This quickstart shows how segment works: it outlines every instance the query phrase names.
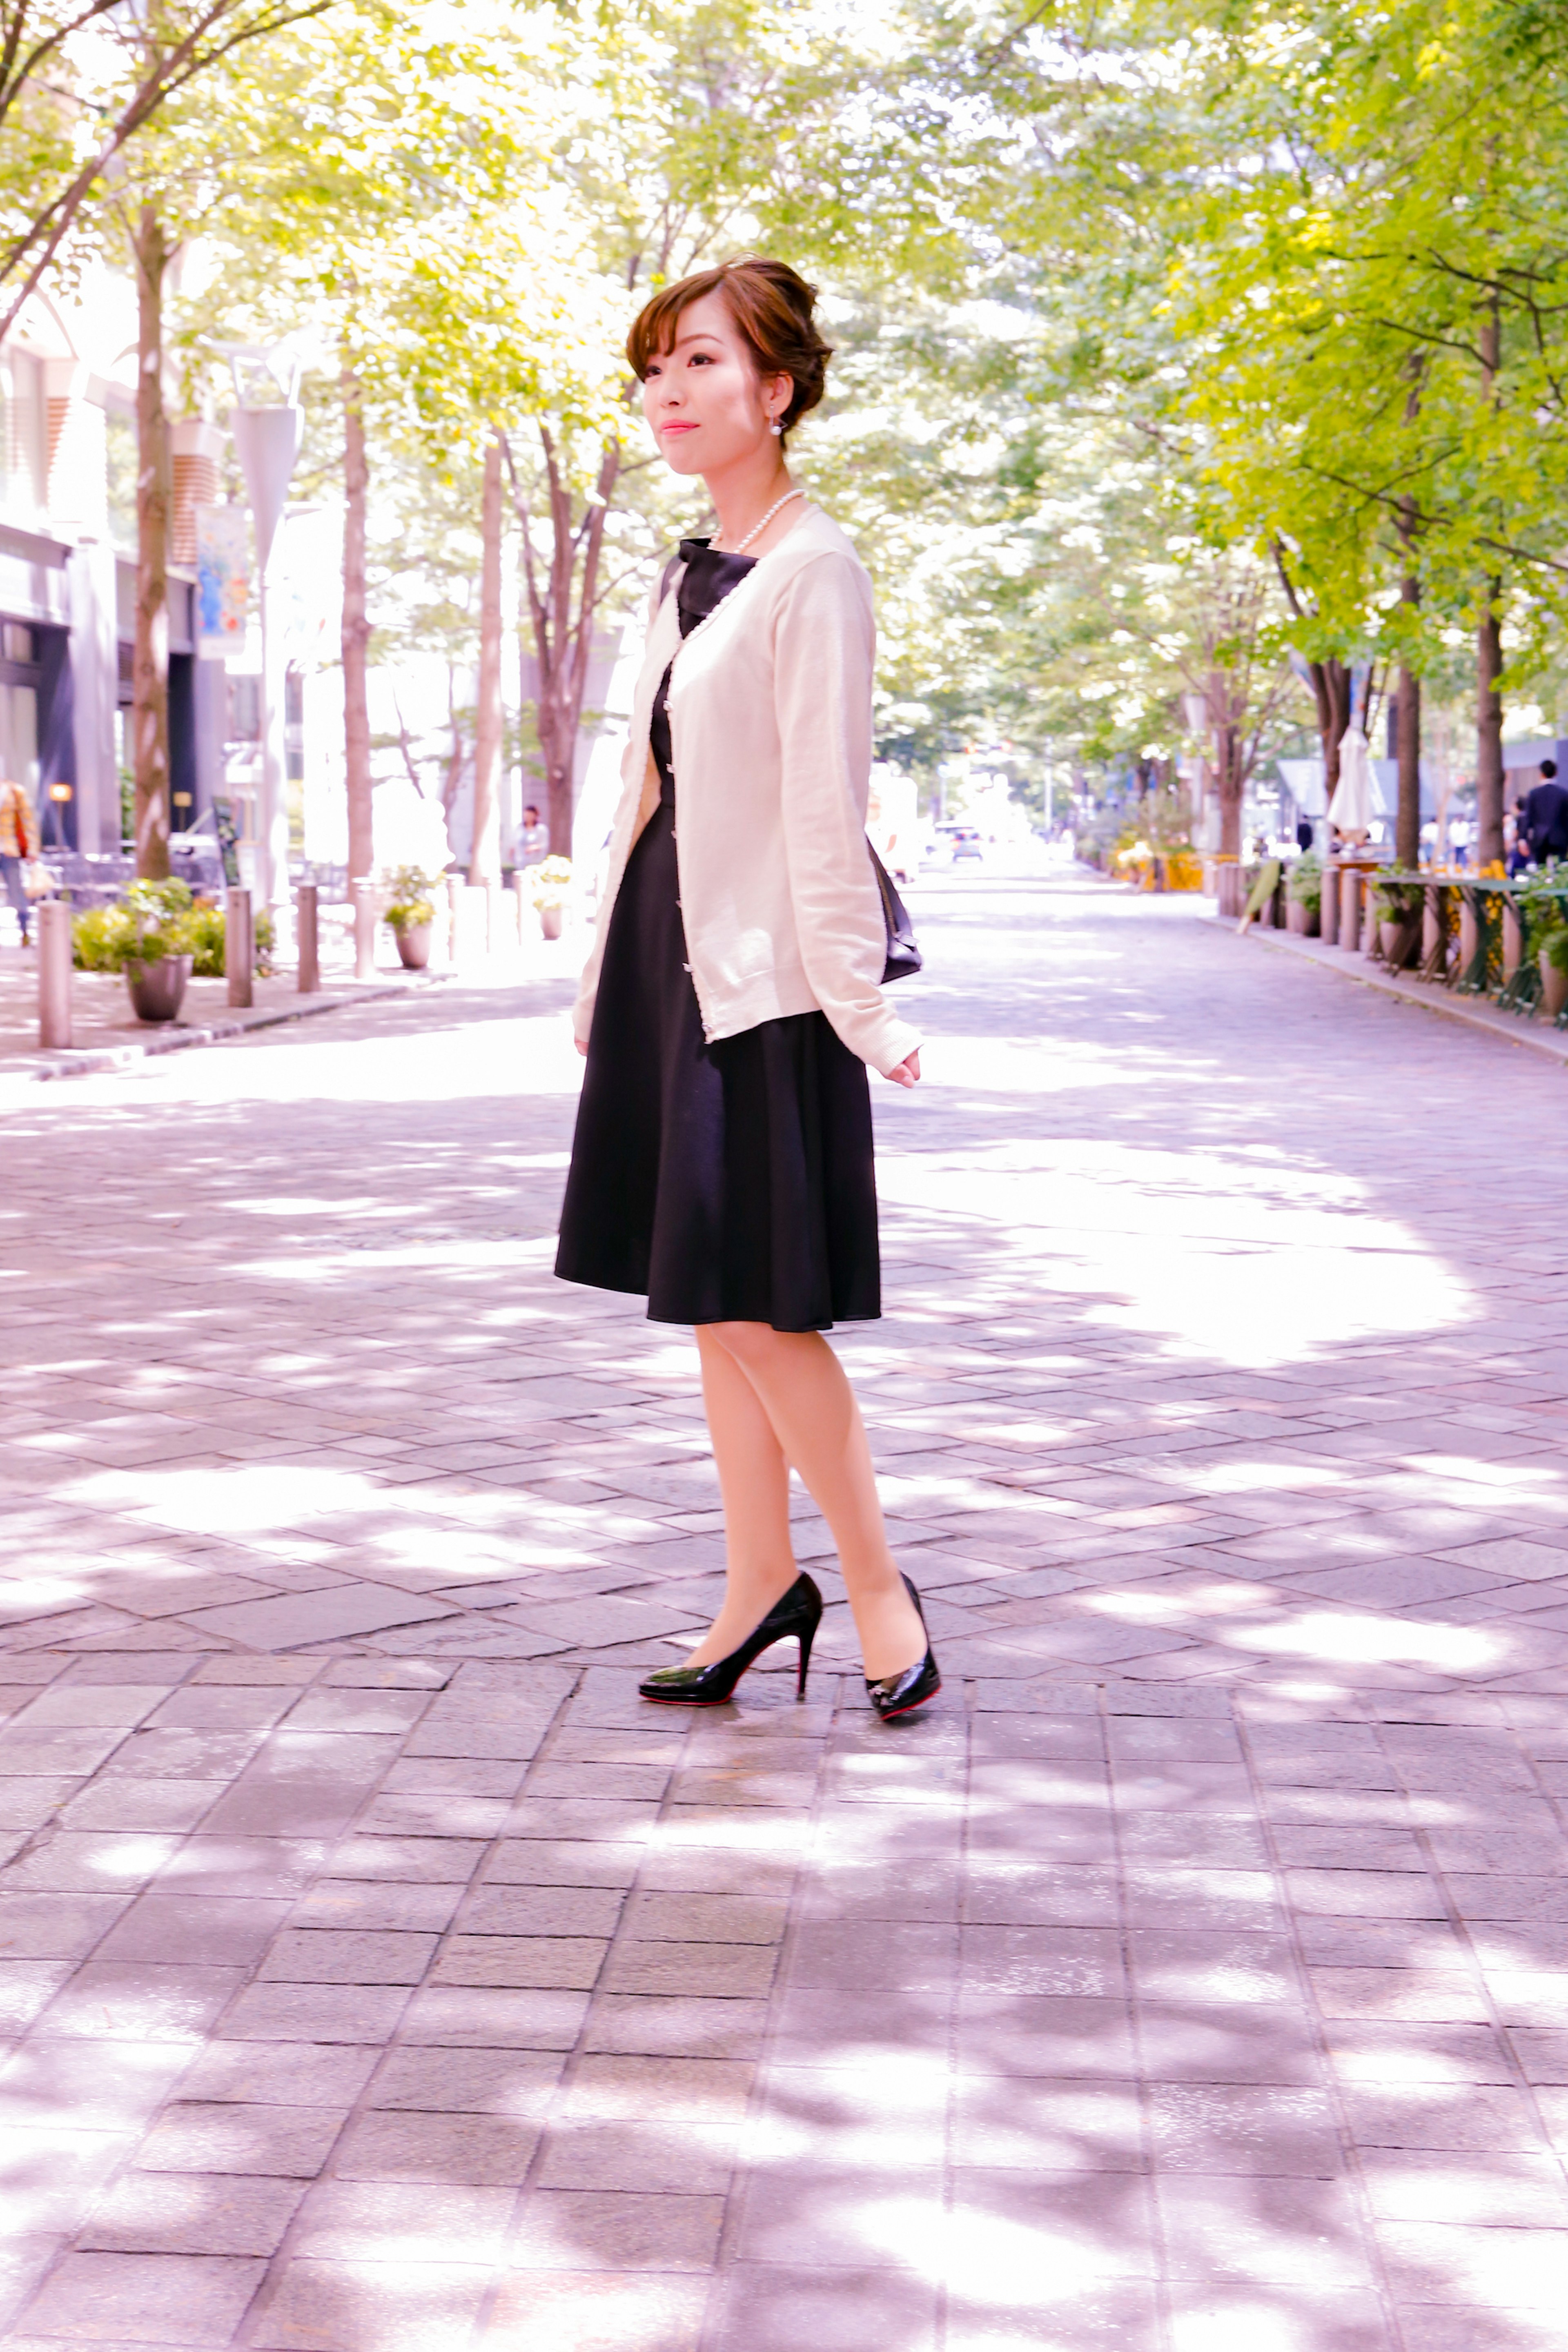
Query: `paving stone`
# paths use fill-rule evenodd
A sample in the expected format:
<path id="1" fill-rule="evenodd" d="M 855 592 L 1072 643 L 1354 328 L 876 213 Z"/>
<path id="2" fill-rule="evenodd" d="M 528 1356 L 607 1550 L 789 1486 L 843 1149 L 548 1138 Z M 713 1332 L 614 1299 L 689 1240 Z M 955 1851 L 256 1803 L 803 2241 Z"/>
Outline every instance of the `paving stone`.
<path id="1" fill-rule="evenodd" d="M 184 2101 L 168 2108 L 140 2147 L 135 2162 L 140 2169 L 191 2174 L 212 2172 L 310 2179 L 321 2170 L 344 2124 L 345 2109 L 334 2107 Z"/>
<path id="2" fill-rule="evenodd" d="M 706 2272 L 710 2269 L 724 2210 L 721 2196 L 608 2192 L 541 2189 L 528 2200 L 520 2228 L 508 2251 L 510 2263 L 522 2269 Z"/>
<path id="3" fill-rule="evenodd" d="M 277 2251 L 304 2191 L 296 2180 L 198 2172 L 193 2175 L 131 2173 L 123 2177 L 99 2202 L 76 2241 L 80 2250 L 130 2252 L 268 2256 Z"/>
<path id="4" fill-rule="evenodd" d="M 707 2279 L 692 2280 L 648 2272 L 621 2278 L 595 2272 L 562 2273 L 534 2271 L 503 2281 L 485 2325 L 484 2352 L 577 2352 L 587 2342 L 598 2352 L 688 2352 L 699 2341 L 709 2292 Z"/>
<path id="5" fill-rule="evenodd" d="M 661 2124 L 624 2118 L 610 2122 L 574 2122 L 552 2129 L 546 2138 L 536 2180 L 540 2188 L 657 2192 L 661 2194 L 726 2193 L 736 2164 L 737 2133 L 732 2126 L 699 2123 L 689 2118 Z"/>
<path id="6" fill-rule="evenodd" d="M 129 2343 L 203 2347 L 229 2341 L 266 2271 L 265 2262 L 234 2257 L 134 2252 L 85 2252 L 66 2254 L 24 2312 L 22 2325 L 32 2336 L 119 2347 Z"/>
<path id="7" fill-rule="evenodd" d="M 343 2179 L 450 2181 L 460 2185 L 498 2186 L 521 2182 L 539 2140 L 538 2129 L 500 2116 L 469 2114 L 380 2113 L 363 2116 L 353 2125 L 336 2158 L 335 2171 Z"/>
<path id="8" fill-rule="evenodd" d="M 258 1972 L 259 1982 L 412 1985 L 420 1982 L 437 1941 L 436 1935 L 408 1932 L 335 1931 L 323 1928 L 289 1928 L 276 1937 Z"/>
<path id="9" fill-rule="evenodd" d="M 194 2102 L 237 2101 L 249 2104 L 302 2106 L 323 2105 L 346 2113 L 367 2084 L 380 2056 L 379 2046 L 356 2047 L 320 2042 L 213 2042 L 193 2061 L 180 2084 L 182 2097 Z"/>
<path id="10" fill-rule="evenodd" d="M 441 2183 L 384 2183 L 331 2179 L 319 2182 L 305 2194 L 291 2242 L 300 2255 L 310 2259 L 374 2260 L 400 2256 L 418 2261 L 492 2262 L 501 2253 L 516 2200 L 515 2190 L 505 2187 L 465 2187 Z"/>
<path id="11" fill-rule="evenodd" d="M 416 2046 L 390 2051 L 375 2079 L 369 2104 L 375 2109 L 406 2109 L 495 2115 L 528 2121 L 542 2117 L 556 2095 L 562 2070 L 562 2057 L 549 2053 L 488 2048 L 472 2050 Z"/>
<path id="12" fill-rule="evenodd" d="M 388 2247 L 373 2259 L 340 2262 L 301 2259 L 289 2262 L 263 2310 L 251 2340 L 272 2352 L 357 2352 L 371 2343 L 381 2352 L 465 2352 L 490 2284 L 490 2273 L 473 2264 L 402 2259 Z"/>
<path id="13" fill-rule="evenodd" d="M 180 1966 L 94 1959 L 79 1967 L 39 2021 L 38 2031 L 47 2038 L 202 2042 L 244 1980 L 237 1969 L 195 1965 Z"/>

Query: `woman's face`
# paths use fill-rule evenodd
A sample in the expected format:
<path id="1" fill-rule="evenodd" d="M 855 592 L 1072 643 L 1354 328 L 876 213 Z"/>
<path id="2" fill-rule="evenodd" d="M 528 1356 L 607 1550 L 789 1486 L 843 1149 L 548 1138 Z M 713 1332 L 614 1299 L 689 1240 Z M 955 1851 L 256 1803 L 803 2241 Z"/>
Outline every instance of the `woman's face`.
<path id="1" fill-rule="evenodd" d="M 787 407 L 793 384 L 788 375 L 762 377 L 721 292 L 712 292 L 689 304 L 676 320 L 673 349 L 651 357 L 642 388 L 644 411 L 663 456 L 678 474 L 720 473 L 771 439 L 770 420 Z"/>

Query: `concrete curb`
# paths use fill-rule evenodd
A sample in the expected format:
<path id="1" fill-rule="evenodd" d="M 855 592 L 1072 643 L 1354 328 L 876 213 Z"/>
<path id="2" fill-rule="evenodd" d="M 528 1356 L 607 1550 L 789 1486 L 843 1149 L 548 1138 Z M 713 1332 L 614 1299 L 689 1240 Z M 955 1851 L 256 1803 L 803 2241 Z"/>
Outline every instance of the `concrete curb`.
<path id="1" fill-rule="evenodd" d="M 356 988 L 352 993 L 316 998 L 282 1007 L 271 1006 L 208 1022 L 198 1027 L 172 1026 L 153 1032 L 144 1041 L 49 1053 L 0 1062 L 0 1076 L 29 1077 L 39 1082 L 129 1068 L 150 1057 L 229 1041 L 254 1032 L 366 1003 L 417 992 L 449 983 L 459 975 L 443 972 Z"/>
<path id="2" fill-rule="evenodd" d="M 1568 1066 L 1568 1033 L 1539 1028 L 1522 1015 L 1511 1014 L 1476 1000 L 1458 998 L 1447 988 L 1393 975 L 1368 962 L 1361 955 L 1279 931 L 1258 929 L 1254 925 L 1247 934 L 1273 951 L 1288 953 L 1362 985 L 1417 1006 L 1444 1018 L 1486 1033 L 1564 1066 Z"/>

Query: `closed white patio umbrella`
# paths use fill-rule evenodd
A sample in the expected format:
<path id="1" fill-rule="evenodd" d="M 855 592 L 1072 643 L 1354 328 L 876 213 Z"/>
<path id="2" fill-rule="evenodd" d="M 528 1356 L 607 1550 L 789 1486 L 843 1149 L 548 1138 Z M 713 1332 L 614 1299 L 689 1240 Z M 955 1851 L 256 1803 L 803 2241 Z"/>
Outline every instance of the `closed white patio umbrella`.
<path id="1" fill-rule="evenodd" d="M 1369 838 L 1373 816 L 1373 781 L 1370 749 L 1366 736 L 1359 727 L 1352 724 L 1341 738 L 1339 779 L 1327 812 L 1328 821 L 1347 841 L 1364 842 Z"/>

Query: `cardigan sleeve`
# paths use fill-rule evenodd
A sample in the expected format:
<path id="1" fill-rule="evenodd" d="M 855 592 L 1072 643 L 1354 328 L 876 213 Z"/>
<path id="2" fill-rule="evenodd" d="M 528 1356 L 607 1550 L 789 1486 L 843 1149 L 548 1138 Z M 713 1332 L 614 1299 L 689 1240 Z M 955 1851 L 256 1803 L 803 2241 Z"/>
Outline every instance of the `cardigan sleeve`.
<path id="1" fill-rule="evenodd" d="M 920 1033 L 900 1017 L 880 986 L 886 953 L 885 922 L 865 832 L 872 749 L 872 686 L 875 633 L 869 578 L 853 556 L 829 550 L 802 566 L 784 590 L 775 615 L 773 649 L 776 709 L 782 752 L 782 817 L 790 892 L 801 956 L 809 986 L 834 1029 L 850 1051 L 886 1076 L 921 1044 Z"/>

